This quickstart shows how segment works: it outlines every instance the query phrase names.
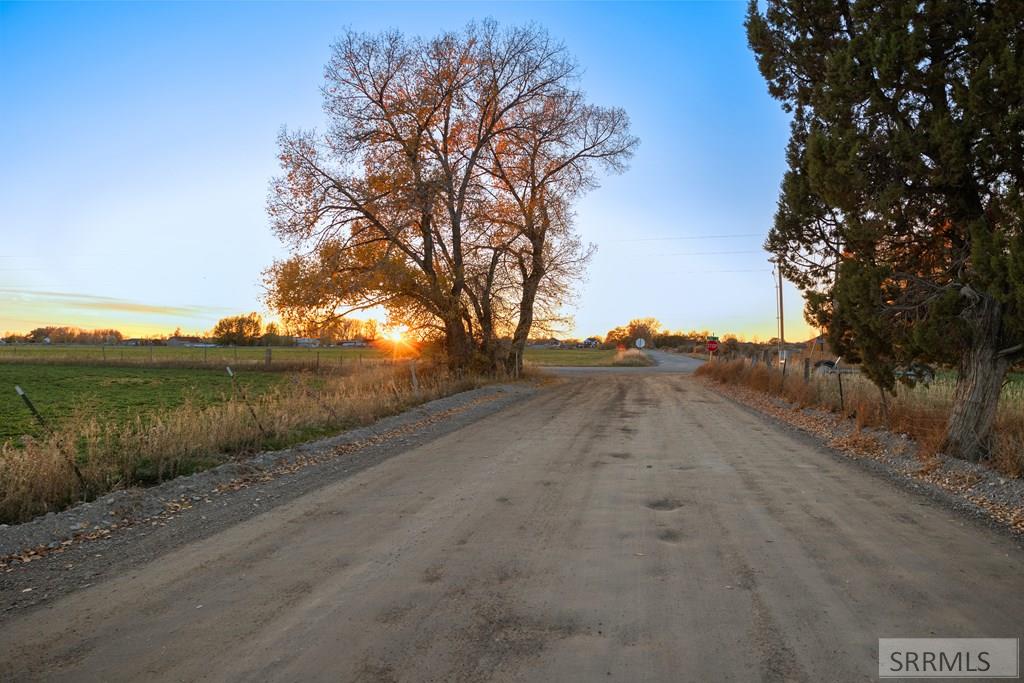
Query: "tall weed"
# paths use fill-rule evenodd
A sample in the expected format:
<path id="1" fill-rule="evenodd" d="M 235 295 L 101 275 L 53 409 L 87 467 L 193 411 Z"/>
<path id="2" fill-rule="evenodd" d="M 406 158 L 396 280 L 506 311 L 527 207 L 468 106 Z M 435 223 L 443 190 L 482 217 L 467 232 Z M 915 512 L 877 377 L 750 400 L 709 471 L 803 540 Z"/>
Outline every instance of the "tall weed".
<path id="1" fill-rule="evenodd" d="M 259 450 L 279 447 L 370 422 L 428 400 L 476 386 L 483 380 L 475 377 L 457 377 L 440 368 L 419 370 L 415 388 L 408 367 L 370 366 L 365 370 L 349 375 L 296 374 L 292 381 L 266 394 L 247 398 L 238 393 L 226 402 L 203 408 L 190 402 L 164 412 L 126 422 L 112 422 L 99 415 L 80 412 L 43 437 L 0 444 L 0 523 L 14 523 L 125 487 L 151 484 L 204 469 Z"/>

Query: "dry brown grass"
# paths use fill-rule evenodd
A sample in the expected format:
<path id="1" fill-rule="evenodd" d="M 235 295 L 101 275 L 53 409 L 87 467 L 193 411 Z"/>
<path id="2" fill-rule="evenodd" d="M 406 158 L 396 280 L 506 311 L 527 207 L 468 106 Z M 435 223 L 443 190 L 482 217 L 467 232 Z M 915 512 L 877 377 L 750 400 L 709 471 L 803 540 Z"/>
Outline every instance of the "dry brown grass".
<path id="1" fill-rule="evenodd" d="M 278 447 L 360 425 L 403 410 L 418 403 L 479 385 L 483 381 L 475 377 L 455 377 L 440 368 L 418 370 L 418 388 L 414 389 L 409 367 L 373 367 L 349 376 L 318 376 L 306 372 L 277 390 L 247 401 L 240 397 L 203 409 L 189 403 L 155 416 L 126 423 L 114 423 L 96 415 L 79 414 L 43 438 L 0 444 L 0 523 L 19 522 L 119 488 L 149 484 L 207 468 L 262 449 Z"/>
<path id="2" fill-rule="evenodd" d="M 703 364 L 696 373 L 720 383 L 742 386 L 783 398 L 801 407 L 820 407 L 855 419 L 858 427 L 881 427 L 894 432 L 908 434 L 918 445 L 918 455 L 927 462 L 938 452 L 952 403 L 954 384 L 950 379 L 940 379 L 928 386 L 907 387 L 899 385 L 895 396 L 882 394 L 870 381 L 856 374 L 842 374 L 843 398 L 840 402 L 839 375 L 812 376 L 806 383 L 801 372 L 790 372 L 785 375 L 778 369 L 737 360 Z M 1004 475 L 1010 477 L 1024 477 L 1024 394 L 1019 387 L 1009 386 L 1001 398 L 995 445 L 988 464 Z"/>
<path id="3" fill-rule="evenodd" d="M 654 366 L 654 361 L 645 353 L 637 349 L 627 349 L 617 352 L 611 362 L 612 366 L 639 367 Z"/>

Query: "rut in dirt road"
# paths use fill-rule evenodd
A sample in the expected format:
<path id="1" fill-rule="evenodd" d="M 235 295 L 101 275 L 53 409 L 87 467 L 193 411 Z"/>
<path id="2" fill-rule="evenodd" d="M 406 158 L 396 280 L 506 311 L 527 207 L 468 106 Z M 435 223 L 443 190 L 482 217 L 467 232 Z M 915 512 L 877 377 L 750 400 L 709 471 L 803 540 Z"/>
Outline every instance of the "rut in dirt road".
<path id="1" fill-rule="evenodd" d="M 1024 600 L 1020 576 L 1024 553 L 1008 540 L 798 439 L 707 390 L 687 375 L 663 372 L 575 373 L 561 384 L 493 415 L 161 558 L 127 575 L 84 590 L 5 622 L 0 657 L 3 678 L 65 680 L 668 681 L 693 680 L 866 680 L 877 675 L 876 640 L 884 636 L 1019 636 Z"/>

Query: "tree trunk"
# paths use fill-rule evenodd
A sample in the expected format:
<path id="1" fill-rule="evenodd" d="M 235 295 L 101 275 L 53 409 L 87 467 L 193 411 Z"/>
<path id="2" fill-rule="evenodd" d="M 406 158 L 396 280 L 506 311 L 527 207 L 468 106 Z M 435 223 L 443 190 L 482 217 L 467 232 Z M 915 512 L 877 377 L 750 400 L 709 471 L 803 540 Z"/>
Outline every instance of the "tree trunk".
<path id="1" fill-rule="evenodd" d="M 519 322 L 513 335 L 510 352 L 506 362 L 507 371 L 513 376 L 518 376 L 522 373 L 523 365 L 523 356 L 533 321 L 533 308 L 541 276 L 530 275 L 524 283 L 520 306 Z"/>
<path id="2" fill-rule="evenodd" d="M 1001 324 L 1000 304 L 983 294 L 974 306 L 979 310 L 973 320 L 972 344 L 961 357 L 953 404 L 944 439 L 940 450 L 947 455 L 975 462 L 987 456 L 991 451 L 1000 394 L 1010 363 L 1009 358 L 998 354 Z"/>
<path id="3" fill-rule="evenodd" d="M 446 355 L 449 369 L 458 372 L 466 371 L 471 364 L 473 352 L 471 342 L 460 317 L 457 317 L 453 320 L 446 320 L 445 325 L 446 338 L 445 343 Z"/>
<path id="4" fill-rule="evenodd" d="M 525 264 L 521 265 L 523 278 L 518 323 L 513 335 L 510 352 L 506 362 L 507 371 L 514 376 L 521 375 L 523 367 L 523 356 L 534 319 L 534 305 L 541 282 L 546 274 L 546 269 L 544 259 L 544 244 L 546 229 L 542 229 L 531 237 L 531 256 L 529 270 L 526 269 Z"/>

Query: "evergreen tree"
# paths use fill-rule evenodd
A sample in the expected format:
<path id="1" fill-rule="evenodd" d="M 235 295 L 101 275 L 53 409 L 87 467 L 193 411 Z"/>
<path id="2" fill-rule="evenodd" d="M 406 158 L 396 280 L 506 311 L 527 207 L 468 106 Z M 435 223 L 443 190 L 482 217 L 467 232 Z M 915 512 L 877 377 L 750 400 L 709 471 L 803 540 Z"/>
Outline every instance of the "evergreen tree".
<path id="1" fill-rule="evenodd" d="M 1020 0 L 857 1 L 768 0 L 763 15 L 751 0 L 746 23 L 748 39 L 770 91 L 793 116 L 787 160 L 775 221 L 766 244 L 788 277 L 806 292 L 808 320 L 826 328 L 837 351 L 862 361 L 865 373 L 883 390 L 894 390 L 896 368 L 918 361 L 944 363 L 958 367 L 957 386 L 943 446 L 945 453 L 974 461 L 986 456 L 991 446 L 1000 391 L 1009 367 L 1024 355 L 1024 11 Z"/>

